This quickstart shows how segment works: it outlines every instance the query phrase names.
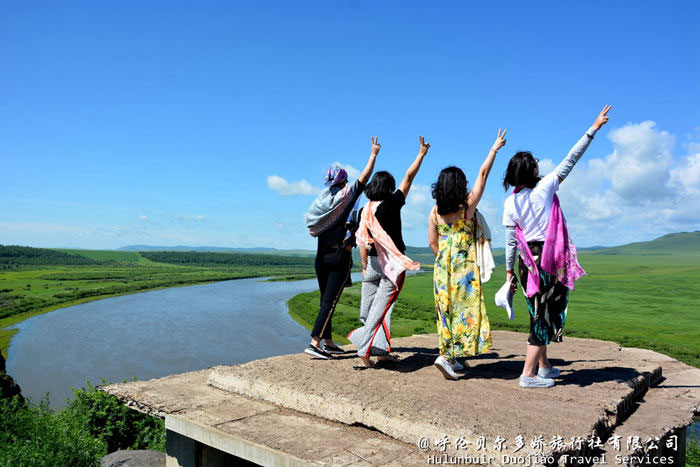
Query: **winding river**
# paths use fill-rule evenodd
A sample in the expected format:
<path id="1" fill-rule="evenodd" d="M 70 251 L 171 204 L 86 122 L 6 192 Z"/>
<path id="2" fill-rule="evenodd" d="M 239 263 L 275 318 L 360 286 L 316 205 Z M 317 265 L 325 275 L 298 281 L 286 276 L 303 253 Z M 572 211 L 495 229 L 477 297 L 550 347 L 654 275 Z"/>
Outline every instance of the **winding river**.
<path id="1" fill-rule="evenodd" d="M 37 402 L 49 394 L 50 406 L 60 408 L 72 394 L 71 387 L 83 387 L 88 379 L 94 386 L 104 379 L 108 382 L 153 378 L 206 368 L 215 365 L 241 363 L 256 359 L 303 351 L 309 341 L 309 332 L 293 320 L 287 313 L 286 301 L 296 294 L 317 289 L 316 279 L 285 282 L 267 282 L 260 279 L 243 279 L 153 291 L 109 298 L 66 308 L 31 318 L 17 325 L 19 331 L 13 339 L 8 351 L 7 371 L 21 386 L 24 395 Z M 360 280 L 359 274 L 353 274 L 353 280 Z"/>

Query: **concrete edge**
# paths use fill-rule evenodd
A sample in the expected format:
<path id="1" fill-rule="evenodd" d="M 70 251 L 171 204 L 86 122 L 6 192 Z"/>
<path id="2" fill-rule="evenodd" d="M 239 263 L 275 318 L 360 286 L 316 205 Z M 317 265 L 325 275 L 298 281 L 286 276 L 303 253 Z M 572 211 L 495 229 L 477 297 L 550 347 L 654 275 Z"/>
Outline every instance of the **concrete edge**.
<path id="1" fill-rule="evenodd" d="M 96 388 L 98 390 L 111 395 L 115 397 L 129 408 L 144 414 L 162 419 L 165 419 L 169 412 L 162 411 L 158 407 L 132 399 L 117 391 L 111 391 L 109 386 L 101 386 Z"/>
<path id="2" fill-rule="evenodd" d="M 206 425 L 202 425 L 177 415 L 166 415 L 165 420 L 165 428 L 182 436 L 193 440 L 218 450 L 260 465 L 269 465 L 294 467 L 310 465 L 305 461 L 293 456 L 247 440 Z"/>

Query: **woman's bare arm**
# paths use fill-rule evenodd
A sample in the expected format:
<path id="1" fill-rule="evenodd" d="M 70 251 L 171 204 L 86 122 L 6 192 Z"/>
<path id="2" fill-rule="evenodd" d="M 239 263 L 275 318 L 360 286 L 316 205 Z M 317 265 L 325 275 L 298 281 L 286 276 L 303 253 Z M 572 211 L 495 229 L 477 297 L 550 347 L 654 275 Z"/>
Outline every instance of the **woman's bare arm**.
<path id="1" fill-rule="evenodd" d="M 407 196 L 413 181 L 419 170 L 423 160 L 428 151 L 430 144 L 425 142 L 423 137 L 419 135 L 420 144 L 421 146 L 418 154 L 414 161 L 408 169 L 403 180 L 399 187 L 399 189 L 403 194 L 405 198 Z"/>
<path id="2" fill-rule="evenodd" d="M 376 158 L 379 152 L 381 147 L 378 141 L 378 136 L 374 136 L 376 137 L 371 138 L 372 143 L 372 147 L 370 156 L 368 161 L 363 171 L 358 179 L 363 185 L 366 185 L 374 169 Z"/>
<path id="3" fill-rule="evenodd" d="M 497 151 L 506 144 L 505 136 L 508 129 L 504 129 L 503 132 L 499 128 L 498 135 L 481 167 L 477 176 L 474 182 L 473 188 L 469 192 L 467 201 L 469 210 L 469 216 L 472 216 L 483 194 L 488 177 L 493 165 Z"/>

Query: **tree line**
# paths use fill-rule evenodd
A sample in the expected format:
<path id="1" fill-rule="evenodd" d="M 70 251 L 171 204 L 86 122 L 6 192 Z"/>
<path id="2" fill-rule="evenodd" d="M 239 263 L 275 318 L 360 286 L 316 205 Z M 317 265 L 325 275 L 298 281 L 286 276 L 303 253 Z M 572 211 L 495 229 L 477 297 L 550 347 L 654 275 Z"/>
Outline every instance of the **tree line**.
<path id="1" fill-rule="evenodd" d="M 13 245 L 7 246 L 0 245 L 0 268 L 13 268 L 18 266 L 33 265 L 95 265 L 104 263 L 83 256 L 71 254 L 49 249 L 29 247 Z"/>

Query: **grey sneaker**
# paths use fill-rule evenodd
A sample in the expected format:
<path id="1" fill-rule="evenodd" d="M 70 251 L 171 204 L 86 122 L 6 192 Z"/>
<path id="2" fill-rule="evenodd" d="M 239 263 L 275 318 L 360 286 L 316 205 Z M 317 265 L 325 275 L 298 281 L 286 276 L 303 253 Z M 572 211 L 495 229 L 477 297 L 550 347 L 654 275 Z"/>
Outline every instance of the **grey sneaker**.
<path id="1" fill-rule="evenodd" d="M 560 370 L 554 367 L 547 368 L 539 367 L 537 375 L 543 378 L 551 379 L 556 378 L 560 376 Z"/>
<path id="2" fill-rule="evenodd" d="M 529 377 L 521 374 L 519 382 L 519 386 L 525 388 L 550 388 L 555 384 L 553 379 L 540 377 L 539 375 L 534 377 Z"/>
<path id="3" fill-rule="evenodd" d="M 453 367 L 454 371 L 459 372 L 461 372 L 465 370 L 465 366 L 455 359 L 453 365 Z"/>
<path id="4" fill-rule="evenodd" d="M 448 362 L 444 357 L 440 356 L 435 360 L 434 364 L 437 369 L 440 370 L 444 377 L 447 379 L 457 380 L 460 377 L 455 373 L 453 365 Z"/>
<path id="5" fill-rule="evenodd" d="M 324 351 L 324 350 L 317 348 L 310 344 L 304 351 L 305 353 L 314 357 L 320 358 L 323 359 L 330 359 L 331 355 Z"/>

